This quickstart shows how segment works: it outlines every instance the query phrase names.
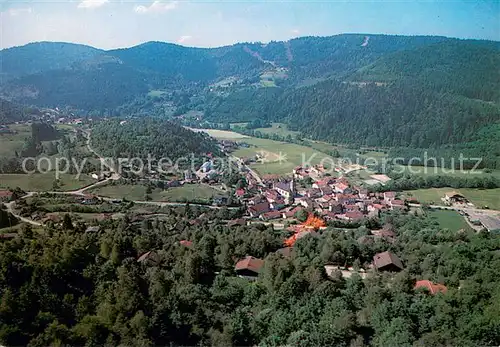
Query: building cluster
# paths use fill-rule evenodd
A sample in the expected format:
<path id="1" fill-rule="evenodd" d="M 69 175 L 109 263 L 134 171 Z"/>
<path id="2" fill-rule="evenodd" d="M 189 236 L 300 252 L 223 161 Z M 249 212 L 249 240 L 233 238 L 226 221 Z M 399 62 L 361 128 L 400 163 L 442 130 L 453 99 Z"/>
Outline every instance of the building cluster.
<path id="1" fill-rule="evenodd" d="M 370 193 L 364 188 L 350 184 L 345 177 L 337 178 L 324 175 L 324 168 L 317 166 L 305 169 L 300 166 L 294 170 L 292 179 L 287 180 L 281 179 L 264 179 L 262 184 L 258 184 L 252 175 L 247 174 L 248 185 L 246 189 L 240 189 L 236 191 L 236 195 L 247 207 L 247 213 L 250 218 L 258 218 L 264 220 L 293 217 L 295 212 L 302 209 L 315 213 L 328 221 L 334 220 L 353 221 L 358 221 L 364 218 L 375 217 L 383 210 L 402 210 L 406 209 L 405 201 L 398 198 L 395 192 L 375 193 Z M 307 180 L 314 182 L 308 187 L 297 188 L 296 183 Z"/>

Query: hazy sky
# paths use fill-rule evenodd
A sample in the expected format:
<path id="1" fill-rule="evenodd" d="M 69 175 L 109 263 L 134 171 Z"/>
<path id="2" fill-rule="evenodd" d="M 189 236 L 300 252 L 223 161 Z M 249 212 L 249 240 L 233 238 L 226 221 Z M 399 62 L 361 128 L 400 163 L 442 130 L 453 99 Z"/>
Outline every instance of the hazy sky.
<path id="1" fill-rule="evenodd" d="M 441 35 L 464 38 L 480 38 L 500 41 L 500 1 L 459 1 L 303 1 L 180 1 L 108 0 L 8 1 L 2 0 L 1 5 L 1 24 L 0 47 L 4 48 L 36 41 L 63 41 L 87 44 L 104 49 L 130 46 L 152 40 L 174 42 L 191 46 L 217 46 L 230 44 L 240 41 L 258 41 L 283 40 L 298 36 L 315 35 L 323 36 L 344 33 L 369 33 Z"/>

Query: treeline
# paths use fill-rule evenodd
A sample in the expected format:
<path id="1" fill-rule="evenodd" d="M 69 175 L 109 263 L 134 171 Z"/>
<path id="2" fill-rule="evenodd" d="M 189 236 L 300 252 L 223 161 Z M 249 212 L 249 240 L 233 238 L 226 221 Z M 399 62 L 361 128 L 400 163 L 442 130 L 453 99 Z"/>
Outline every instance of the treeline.
<path id="1" fill-rule="evenodd" d="M 203 218 L 194 207 L 167 209 L 162 219 L 133 222 L 126 216 L 122 221 L 102 221 L 99 232 L 85 232 L 86 225 L 65 216 L 61 226 L 49 226 L 37 232 L 25 226 L 16 239 L 0 243 L 0 296 L 0 343 L 9 346 L 85 345 L 94 346 L 138 345 L 145 346 L 227 345 L 370 346 L 452 345 L 463 346 L 499 345 L 500 341 L 499 311 L 500 285 L 496 271 L 500 267 L 499 236 L 491 233 L 457 232 L 440 228 L 434 218 L 385 214 L 379 224 L 395 231 L 397 238 L 393 244 L 385 241 L 365 242 L 370 231 L 364 226 L 348 231 L 328 229 L 316 237 L 307 236 L 298 240 L 289 259 L 275 252 L 289 234 L 261 225 L 228 228 L 221 219 L 229 216 L 228 211 L 208 211 Z M 330 277 L 326 275 L 323 265 L 366 267 L 376 253 L 390 249 L 402 259 L 405 270 L 397 275 L 378 273 L 363 280 L 356 274 L 344 279 L 339 270 Z M 234 263 L 248 254 L 266 260 L 256 282 L 236 277 Z M 427 279 L 448 286 L 447 294 L 431 295 L 422 290 L 413 291 L 416 279 Z M 137 258 L 147 252 L 145 260 L 139 263 Z M 189 223 L 198 216 L 200 223 Z"/>
<path id="2" fill-rule="evenodd" d="M 450 187 L 455 188 L 470 188 L 487 189 L 500 188 L 500 179 L 486 174 L 477 174 L 475 177 L 473 173 L 466 177 L 457 175 L 424 175 L 396 174 L 392 172 L 389 172 L 389 176 L 393 179 L 383 185 L 370 186 L 370 189 L 376 191 L 399 191 L 419 189 L 436 188 Z"/>

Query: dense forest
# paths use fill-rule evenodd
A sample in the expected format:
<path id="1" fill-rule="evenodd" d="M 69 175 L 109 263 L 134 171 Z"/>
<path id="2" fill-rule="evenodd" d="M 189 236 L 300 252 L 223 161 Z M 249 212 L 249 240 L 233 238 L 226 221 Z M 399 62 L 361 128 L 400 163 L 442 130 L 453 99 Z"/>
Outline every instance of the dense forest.
<path id="1" fill-rule="evenodd" d="M 139 157 L 145 159 L 149 155 L 157 160 L 161 158 L 169 158 L 172 160 L 182 157 L 189 157 L 192 153 L 196 156 L 203 156 L 208 153 L 219 154 L 219 149 L 215 140 L 203 133 L 199 132 L 194 132 L 172 122 L 160 119 L 148 118 L 136 118 L 125 121 L 121 121 L 112 119 L 98 123 L 92 130 L 92 145 L 97 151 L 103 155 L 115 158 L 124 157 Z"/>
<path id="2" fill-rule="evenodd" d="M 195 226 L 187 222 L 201 213 L 192 207 L 168 209 L 166 219 L 133 222 L 129 219 L 101 222 L 100 231 L 85 232 L 85 224 L 73 223 L 67 215 L 62 224 L 35 231 L 25 226 L 17 238 L 0 243 L 0 343 L 9 346 L 83 345 L 88 346 L 167 346 L 203 345 L 224 346 L 413 346 L 490 346 L 500 344 L 500 285 L 497 271 L 500 266 L 500 238 L 496 233 L 443 230 L 432 217 L 394 214 L 384 215 L 379 222 L 371 221 L 371 227 L 391 229 L 397 235 L 394 243 L 380 239 L 370 243 L 369 230 L 364 226 L 348 230 L 328 229 L 315 236 L 307 236 L 297 241 L 289 258 L 277 253 L 288 234 L 262 225 L 227 227 L 223 219 L 230 217 L 227 210 L 207 212 Z M 327 277 L 323 265 L 366 267 L 375 253 L 390 250 L 401 257 L 405 270 L 399 273 L 372 273 L 364 280 L 356 274 L 343 279 L 340 270 Z M 237 277 L 234 271 L 236 260 L 251 255 L 266 260 L 256 282 Z M 424 289 L 413 290 L 414 282 L 423 279 L 444 284 L 449 290 L 432 295 Z"/>

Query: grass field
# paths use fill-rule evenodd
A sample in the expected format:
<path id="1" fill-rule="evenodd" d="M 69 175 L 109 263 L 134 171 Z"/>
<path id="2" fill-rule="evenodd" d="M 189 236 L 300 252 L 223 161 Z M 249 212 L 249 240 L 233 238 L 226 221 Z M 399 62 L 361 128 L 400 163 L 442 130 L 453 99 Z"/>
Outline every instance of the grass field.
<path id="1" fill-rule="evenodd" d="M 458 231 L 462 229 L 471 230 L 470 226 L 468 225 L 463 216 L 455 211 L 445 210 L 439 210 L 435 211 L 430 211 L 429 214 L 432 218 L 436 220 L 443 229 L 445 228 L 454 231 Z"/>
<path id="2" fill-rule="evenodd" d="M 144 200 L 146 193 L 146 187 L 142 185 L 123 185 L 117 184 L 115 185 L 109 185 L 96 188 L 89 191 L 94 194 L 111 198 L 115 198 L 119 199 L 124 198 L 130 200 Z"/>
<path id="3" fill-rule="evenodd" d="M 491 209 L 500 210 L 500 188 L 492 189 L 484 189 L 464 188 L 456 189 L 447 187 L 449 188 L 436 188 L 424 189 L 405 191 L 405 195 L 413 197 L 421 203 L 429 203 L 442 204 L 441 199 L 446 192 L 455 190 L 459 192 L 472 202 L 475 206 L 479 208 L 487 206 Z"/>
<path id="4" fill-rule="evenodd" d="M 268 174 L 291 175 L 293 168 L 300 165 L 304 162 L 313 164 L 319 164 L 323 159 L 327 159 L 323 162 L 327 168 L 331 165 L 331 158 L 325 154 L 312 148 L 290 143 L 250 137 L 245 139 L 235 140 L 239 142 L 243 142 L 252 146 L 248 148 L 240 148 L 232 154 L 238 157 L 254 157 L 260 153 L 265 153 L 267 162 L 250 164 L 252 168 L 262 175 Z M 279 160 L 281 152 L 281 161 Z"/>
<path id="5" fill-rule="evenodd" d="M 249 165 L 261 175 L 270 174 L 291 175 L 293 168 L 303 163 L 305 157 L 305 163 L 309 162 L 312 164 L 319 164 L 323 159 L 328 158 L 323 162 L 327 168 L 331 162 L 331 158 L 324 153 L 315 149 L 308 147 L 290 143 L 252 137 L 246 136 L 235 132 L 209 129 L 196 129 L 201 130 L 218 139 L 229 139 L 241 143 L 245 143 L 249 145 L 247 148 L 241 147 L 233 153 L 234 156 L 251 158 L 259 154 L 265 154 L 267 162 L 263 163 L 254 163 Z M 281 152 L 281 163 L 279 160 Z"/>
<path id="6" fill-rule="evenodd" d="M 8 126 L 11 130 L 17 132 L 14 134 L 0 134 L 0 157 L 14 157 L 15 151 L 19 151 L 22 149 L 23 145 L 25 139 L 31 136 L 31 126 L 24 124 L 12 124 Z"/>
<path id="7" fill-rule="evenodd" d="M 285 137 L 289 135 L 293 137 L 300 133 L 299 132 L 293 131 L 288 130 L 286 125 L 282 123 L 272 123 L 272 126 L 269 128 L 258 128 L 254 130 L 258 131 L 264 134 L 275 134 L 280 136 Z"/>
<path id="8" fill-rule="evenodd" d="M 154 189 L 150 195 L 152 201 L 173 201 L 171 202 L 190 200 L 207 200 L 216 195 L 222 195 L 219 191 L 207 185 L 195 184 L 187 184 L 180 187 L 170 188 L 166 190 Z M 146 187 L 142 185 L 109 185 L 93 189 L 91 192 L 98 195 L 112 198 L 132 200 L 140 201 L 145 200 L 146 192 Z"/>
<path id="9" fill-rule="evenodd" d="M 0 188 L 12 188 L 19 187 L 26 191 L 49 191 L 53 190 L 53 183 L 55 180 L 55 174 L 51 173 L 44 174 L 38 173 L 33 174 L 0 174 Z M 60 190 L 67 191 L 75 190 L 95 182 L 90 176 L 83 174 L 80 177 L 78 181 L 73 174 L 61 174 L 60 181 L 61 181 Z"/>
<path id="10" fill-rule="evenodd" d="M 207 200 L 211 199 L 214 195 L 223 195 L 219 191 L 211 187 L 206 185 L 196 184 L 187 184 L 179 187 L 170 188 L 164 191 L 155 190 L 152 195 L 152 199 L 155 201 L 185 201 L 186 199 L 191 201 L 198 200 Z"/>
<path id="11" fill-rule="evenodd" d="M 200 129 L 188 128 L 191 130 L 197 132 L 204 132 L 213 137 L 220 140 L 226 139 L 229 140 L 236 140 L 245 138 L 249 138 L 248 136 L 231 131 L 222 130 L 214 129 Z"/>

